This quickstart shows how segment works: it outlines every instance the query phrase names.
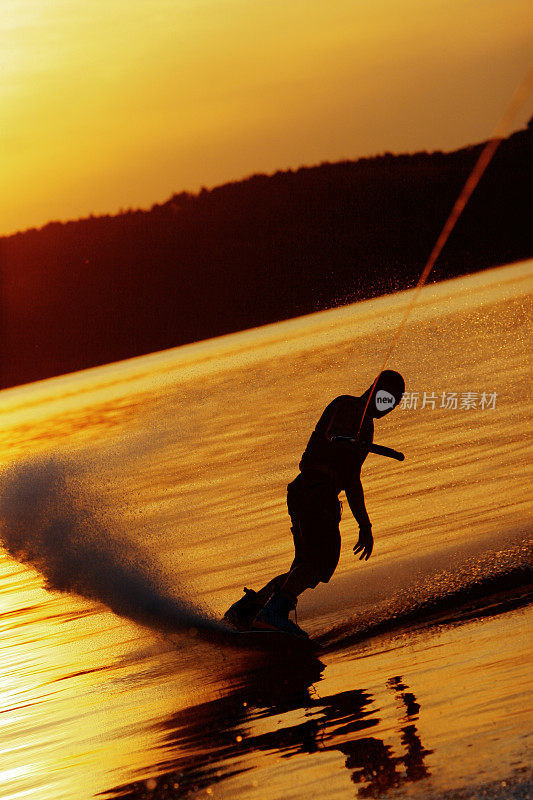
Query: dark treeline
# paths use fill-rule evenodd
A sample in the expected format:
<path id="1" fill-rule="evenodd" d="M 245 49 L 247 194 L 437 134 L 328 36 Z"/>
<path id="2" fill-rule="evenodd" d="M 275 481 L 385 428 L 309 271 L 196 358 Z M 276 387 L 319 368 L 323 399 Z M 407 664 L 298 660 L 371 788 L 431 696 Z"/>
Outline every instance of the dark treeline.
<path id="1" fill-rule="evenodd" d="M 1 337 L 0 387 L 6 387 L 234 331 L 405 288 L 415 284 L 437 236 L 483 145 L 477 145 L 449 153 L 386 155 L 252 177 L 195 194 L 181 193 L 147 211 L 136 211 L 49 225 L 0 239 L 1 301 L 0 333 Z M 530 193 L 533 183 L 532 130 L 518 132 L 503 142 L 445 248 L 431 278 L 435 280 L 533 256 Z"/>

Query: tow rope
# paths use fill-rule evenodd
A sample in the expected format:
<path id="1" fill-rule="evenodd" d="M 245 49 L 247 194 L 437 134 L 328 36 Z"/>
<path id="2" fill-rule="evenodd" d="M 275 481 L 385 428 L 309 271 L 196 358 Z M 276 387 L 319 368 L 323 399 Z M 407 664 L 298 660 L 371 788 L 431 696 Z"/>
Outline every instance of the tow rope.
<path id="1" fill-rule="evenodd" d="M 425 284 L 441 252 L 471 196 L 495 154 L 499 146 L 507 134 L 513 121 L 527 99 L 533 87 L 533 65 L 516 89 L 506 110 L 500 119 L 490 139 L 486 142 L 451 211 L 439 235 L 422 272 L 391 344 L 386 354 L 378 374 L 373 384 L 362 415 L 357 435 L 359 437 L 366 412 L 380 373 L 384 370 L 408 318 L 418 298 L 420 291 Z"/>

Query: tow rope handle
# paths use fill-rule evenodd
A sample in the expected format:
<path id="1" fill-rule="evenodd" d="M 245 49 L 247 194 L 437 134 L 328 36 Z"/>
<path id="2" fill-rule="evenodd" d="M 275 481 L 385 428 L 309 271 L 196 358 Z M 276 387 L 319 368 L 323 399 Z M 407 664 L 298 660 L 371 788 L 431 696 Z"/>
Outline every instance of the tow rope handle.
<path id="1" fill-rule="evenodd" d="M 361 441 L 361 444 L 366 444 L 370 452 L 376 454 L 386 457 L 392 458 L 399 461 L 405 461 L 405 455 L 401 452 L 385 446 L 374 444 L 367 444 Z M 355 438 L 344 435 L 336 435 L 331 437 L 331 441 L 344 441 L 352 444 L 356 444 L 358 440 Z"/>
<path id="2" fill-rule="evenodd" d="M 369 447 L 369 452 L 387 457 L 392 458 L 399 461 L 405 461 L 405 455 L 401 452 L 388 447 L 379 445 L 371 444 Z"/>

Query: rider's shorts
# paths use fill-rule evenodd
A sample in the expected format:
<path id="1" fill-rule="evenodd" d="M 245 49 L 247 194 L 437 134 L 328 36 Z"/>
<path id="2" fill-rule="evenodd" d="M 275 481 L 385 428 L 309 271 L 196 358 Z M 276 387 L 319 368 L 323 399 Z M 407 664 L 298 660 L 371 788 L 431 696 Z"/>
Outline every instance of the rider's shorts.
<path id="1" fill-rule="evenodd" d="M 295 556 L 291 569 L 305 563 L 313 577 L 308 588 L 313 588 L 320 582 L 328 582 L 333 574 L 339 561 L 341 544 L 339 525 L 341 517 L 341 505 L 334 485 L 327 475 L 312 473 L 301 473 L 287 486 L 287 504 L 291 519 L 295 550 Z"/>

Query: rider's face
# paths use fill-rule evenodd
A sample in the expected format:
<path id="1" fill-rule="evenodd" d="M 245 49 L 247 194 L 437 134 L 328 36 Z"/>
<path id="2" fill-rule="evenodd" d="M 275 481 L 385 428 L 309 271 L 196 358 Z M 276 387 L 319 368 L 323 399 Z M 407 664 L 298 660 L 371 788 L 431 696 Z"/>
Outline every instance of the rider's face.
<path id="1" fill-rule="evenodd" d="M 401 398 L 397 398 L 393 393 L 383 389 L 377 391 L 372 399 L 371 403 L 373 410 L 372 417 L 379 419 L 390 413 L 398 404 Z"/>

